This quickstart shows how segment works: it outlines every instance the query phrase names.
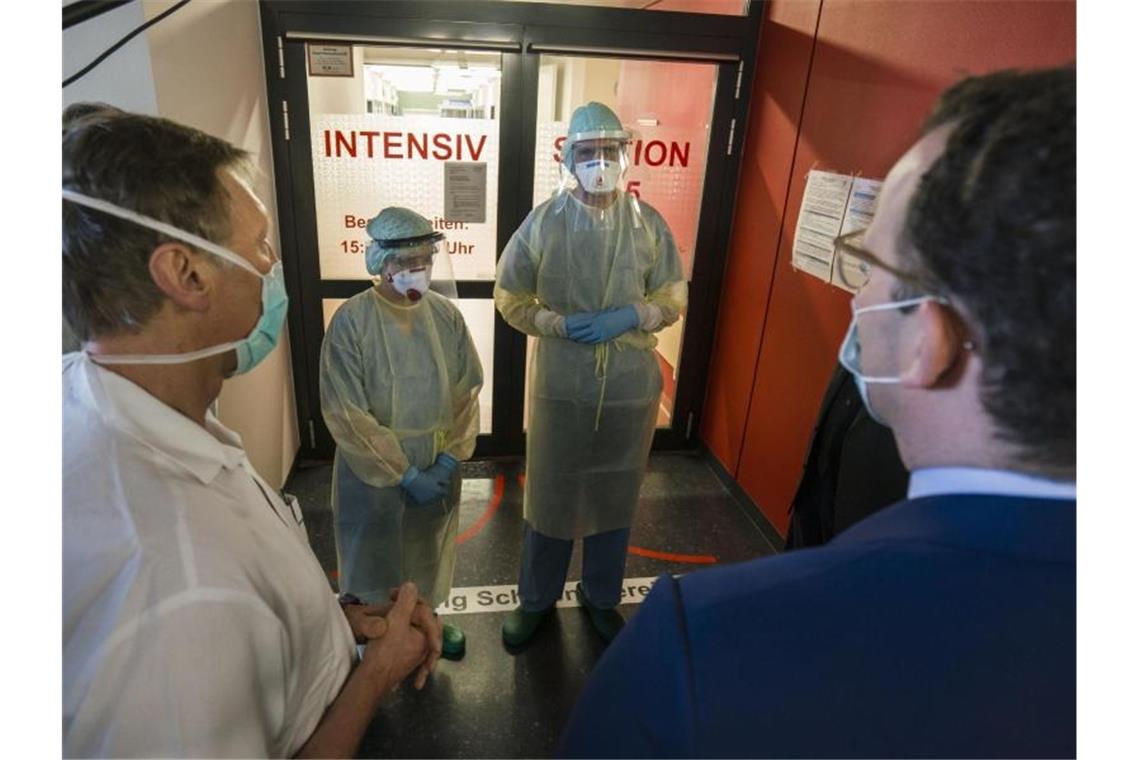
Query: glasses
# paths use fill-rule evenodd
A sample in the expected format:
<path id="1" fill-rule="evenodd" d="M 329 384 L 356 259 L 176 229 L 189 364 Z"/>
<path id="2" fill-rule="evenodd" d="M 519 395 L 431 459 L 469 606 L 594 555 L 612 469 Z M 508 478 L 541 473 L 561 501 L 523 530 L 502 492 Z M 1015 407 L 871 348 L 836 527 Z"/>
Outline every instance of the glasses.
<path id="1" fill-rule="evenodd" d="M 873 268 L 882 269 L 901 281 L 920 289 L 925 289 L 925 285 L 920 278 L 890 265 L 862 246 L 865 230 L 856 230 L 837 237 L 834 241 L 836 253 L 845 255 L 850 261 L 844 261 L 842 257 L 834 264 L 838 269 L 838 277 L 845 286 L 853 290 L 859 290 L 869 278 Z"/>
<path id="2" fill-rule="evenodd" d="M 615 142 L 603 144 L 592 143 L 578 143 L 573 146 L 573 155 L 575 163 L 582 163 L 601 158 L 613 162 L 617 162 L 621 153 L 623 152 L 624 146 Z"/>
<path id="3" fill-rule="evenodd" d="M 433 257 L 438 253 L 440 245 L 436 242 L 423 243 L 411 248 L 402 249 L 391 257 L 392 265 L 396 270 L 414 269 L 431 266 L 433 262 Z"/>

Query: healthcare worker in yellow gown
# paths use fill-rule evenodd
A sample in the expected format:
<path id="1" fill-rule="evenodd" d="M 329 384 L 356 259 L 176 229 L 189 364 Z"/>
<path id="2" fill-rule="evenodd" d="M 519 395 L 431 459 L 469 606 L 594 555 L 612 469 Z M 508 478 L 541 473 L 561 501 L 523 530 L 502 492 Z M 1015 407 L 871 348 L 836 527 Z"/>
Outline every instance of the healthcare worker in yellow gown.
<path id="1" fill-rule="evenodd" d="M 663 217 L 647 203 L 620 189 L 629 135 L 612 110 L 600 103 L 588 103 L 573 112 L 563 153 L 567 181 L 552 198 L 535 207 L 509 241 L 499 261 L 494 297 L 499 313 L 514 328 L 538 338 L 532 365 L 526 469 L 524 542 L 519 579 L 520 607 L 508 614 L 502 630 L 505 643 L 518 646 L 530 639 L 562 593 L 574 540 L 584 538 L 582 580 L 579 591 L 594 628 L 608 642 L 623 624 L 618 605 L 631 524 L 647 463 L 663 383 L 654 350 L 656 332 L 677 321 L 686 304 L 687 290 L 676 245 Z"/>
<path id="2" fill-rule="evenodd" d="M 472 456 L 479 428 L 478 396 L 483 380 L 481 364 L 461 313 L 448 298 L 435 291 L 450 272 L 446 253 L 438 251 L 442 237 L 425 218 L 408 209 L 389 206 L 366 225 L 372 241 L 365 254 L 368 272 L 378 277 L 373 287 L 351 298 L 336 311 L 322 346 L 320 385 L 322 413 L 336 444 L 332 492 L 340 590 L 371 604 L 387 600 L 391 589 L 410 579 L 434 607 L 444 601 L 450 592 L 454 568 L 461 484 L 458 463 Z M 443 625 L 443 657 L 458 658 L 465 652 L 465 636 L 457 626 Z"/>

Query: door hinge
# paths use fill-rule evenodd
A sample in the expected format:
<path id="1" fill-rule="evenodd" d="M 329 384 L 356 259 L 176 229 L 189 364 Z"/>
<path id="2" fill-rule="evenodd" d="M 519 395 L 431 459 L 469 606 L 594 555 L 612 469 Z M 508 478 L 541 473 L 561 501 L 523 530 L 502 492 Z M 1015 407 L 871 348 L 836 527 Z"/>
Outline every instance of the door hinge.
<path id="1" fill-rule="evenodd" d="M 685 436 L 686 440 L 691 439 L 692 428 L 694 419 L 694 413 L 690 411 L 687 418 L 686 431 Z"/>
<path id="2" fill-rule="evenodd" d="M 286 75 L 285 66 L 285 59 L 283 41 L 282 37 L 278 35 L 277 39 L 279 67 L 279 79 L 285 79 Z M 739 80 L 738 82 L 738 90 L 739 88 Z"/>
<path id="3" fill-rule="evenodd" d="M 744 63 L 742 60 L 738 66 L 738 74 L 736 82 L 734 99 L 739 101 L 742 82 Z M 283 68 L 282 70 L 282 77 L 283 75 Z"/>
<path id="4" fill-rule="evenodd" d="M 288 104 L 286 100 L 282 100 L 282 106 L 284 130 L 284 139 L 289 142 L 290 139 L 290 126 Z"/>
<path id="5" fill-rule="evenodd" d="M 310 448 L 316 450 L 316 443 L 315 426 L 313 420 L 309 418 L 308 423 L 308 430 L 309 434 Z"/>
<path id="6" fill-rule="evenodd" d="M 733 144 L 734 140 L 736 119 L 733 118 L 730 125 L 730 131 L 728 139 L 727 151 L 727 155 L 731 156 L 733 151 Z"/>

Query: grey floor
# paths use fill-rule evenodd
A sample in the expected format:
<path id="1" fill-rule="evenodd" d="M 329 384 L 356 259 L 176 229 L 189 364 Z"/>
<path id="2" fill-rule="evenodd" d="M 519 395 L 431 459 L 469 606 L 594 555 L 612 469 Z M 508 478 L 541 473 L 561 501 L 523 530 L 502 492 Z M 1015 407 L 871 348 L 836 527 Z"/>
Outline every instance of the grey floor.
<path id="1" fill-rule="evenodd" d="M 572 705 L 604 647 L 580 608 L 560 609 L 527 647 L 509 652 L 500 639 L 500 628 L 505 612 L 483 612 L 449 617 L 467 632 L 467 654 L 460 662 L 442 661 L 424 691 L 403 688 L 383 703 L 361 746 L 360 757 L 545 757 L 551 754 Z M 776 553 L 777 536 L 727 490 L 702 455 L 665 453 L 652 455 L 631 535 L 631 546 L 665 554 L 712 556 L 722 565 Z M 516 584 L 521 545 L 522 518 L 521 462 L 465 463 L 459 532 L 461 536 L 487 512 L 499 477 L 503 482 L 503 498 L 492 518 L 458 547 L 454 588 Z M 329 493 L 331 464 L 296 469 L 287 488 L 301 500 L 311 544 L 334 585 L 336 561 Z M 665 573 L 687 573 L 707 566 L 629 554 L 625 577 L 655 577 Z M 580 553 L 576 546 L 569 581 L 580 575 Z M 619 607 L 627 619 L 636 612 L 637 604 Z"/>

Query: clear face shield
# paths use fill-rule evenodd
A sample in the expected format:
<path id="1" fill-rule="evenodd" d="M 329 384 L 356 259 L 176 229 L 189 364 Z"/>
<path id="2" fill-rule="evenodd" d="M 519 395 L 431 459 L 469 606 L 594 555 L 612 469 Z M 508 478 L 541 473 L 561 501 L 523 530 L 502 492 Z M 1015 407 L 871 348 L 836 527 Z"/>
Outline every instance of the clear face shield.
<path id="1" fill-rule="evenodd" d="M 628 160 L 626 143 L 613 140 L 589 140 L 575 143 L 571 149 L 573 173 L 582 189 L 586 194 L 607 196 L 618 189 L 620 181 L 628 169 Z"/>
<path id="2" fill-rule="evenodd" d="M 567 144 L 569 170 L 564 161 L 560 170 L 561 180 L 555 198 L 555 211 L 568 214 L 573 220 L 572 229 L 586 231 L 592 229 L 611 229 L 627 216 L 640 226 L 641 212 L 637 197 L 627 192 L 622 182 L 630 167 L 627 147 L 629 138 L 624 136 L 620 138 L 606 137 L 583 139 Z"/>
<path id="3" fill-rule="evenodd" d="M 429 289 L 449 298 L 457 299 L 457 290 L 453 267 L 445 240 L 441 240 L 386 246 L 380 273 L 376 280 L 388 285 L 399 294 L 412 303 L 418 303 Z"/>

